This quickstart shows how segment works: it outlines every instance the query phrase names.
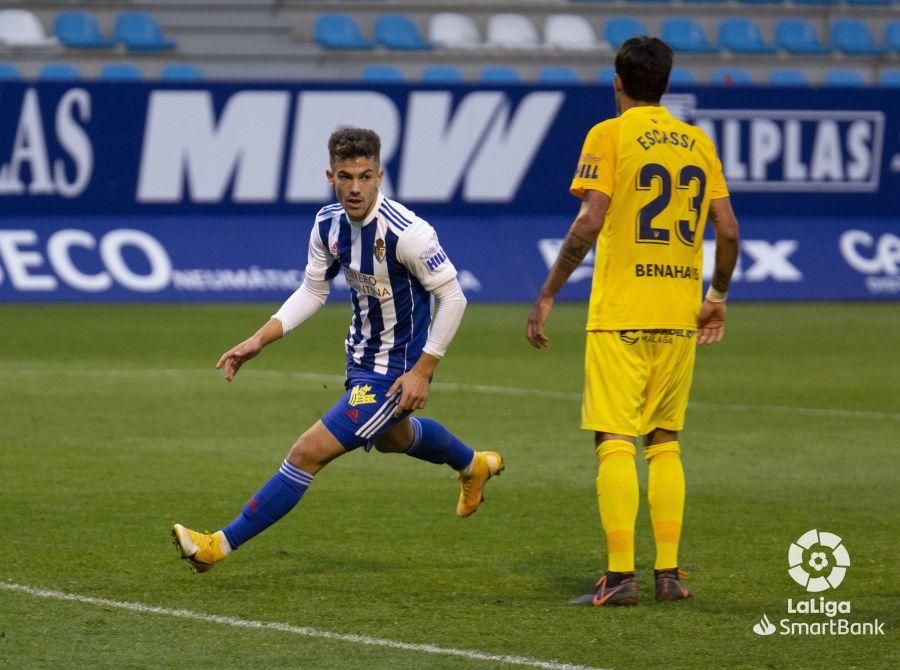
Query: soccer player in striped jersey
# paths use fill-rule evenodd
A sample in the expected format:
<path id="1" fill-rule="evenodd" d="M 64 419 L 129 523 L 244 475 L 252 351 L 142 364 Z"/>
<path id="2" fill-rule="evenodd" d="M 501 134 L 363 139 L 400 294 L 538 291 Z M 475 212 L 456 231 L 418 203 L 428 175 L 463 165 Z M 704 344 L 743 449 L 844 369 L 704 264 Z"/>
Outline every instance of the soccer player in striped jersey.
<path id="1" fill-rule="evenodd" d="M 350 287 L 353 312 L 345 343 L 347 357 L 346 392 L 336 404 L 295 442 L 278 470 L 249 501 L 235 520 L 214 534 L 200 533 L 175 523 L 172 532 L 175 544 L 194 572 L 203 572 L 286 514 L 295 506 L 320 470 L 332 460 L 356 448 L 401 453 L 436 464 L 447 464 L 458 472 L 460 490 L 456 514 L 467 518 L 482 504 L 484 483 L 505 468 L 501 456 L 493 451 L 476 452 L 435 420 L 410 416 L 426 405 L 431 377 L 457 331 L 466 305 L 454 266 L 440 244 L 434 228 L 409 210 L 381 193 L 380 139 L 373 131 L 353 128 L 336 131 L 329 139 L 330 169 L 325 173 L 339 201 L 318 211 L 310 236 L 307 266 L 302 284 L 254 335 L 224 353 L 217 364 L 230 383 L 244 363 L 308 319 L 326 302 L 333 278 L 342 271 Z M 432 316 L 431 299 L 436 303 Z"/>
<path id="2" fill-rule="evenodd" d="M 619 116 L 596 125 L 588 132 L 570 191 L 583 202 L 527 320 L 526 337 L 536 349 L 548 346 L 544 328 L 556 295 L 596 241 L 596 257 L 588 314 L 582 428 L 594 431 L 598 464 L 597 489 L 600 517 L 607 541 L 608 567 L 592 591 L 571 602 L 597 606 L 637 604 L 637 585 L 634 575 L 634 527 L 640 498 L 634 456 L 639 435 L 648 465 L 648 502 L 656 547 L 655 599 L 678 600 L 691 596 L 681 579 L 677 558 L 686 492 L 677 432 L 683 428 L 697 344 L 719 343 L 724 333 L 725 300 L 738 252 L 738 228 L 715 147 L 702 130 L 675 119 L 659 102 L 667 87 L 673 61 L 672 49 L 658 38 L 636 37 L 625 41 L 616 56 L 614 89 Z M 702 244 L 707 216 L 712 221 L 716 239 L 715 272 L 702 305 Z"/>

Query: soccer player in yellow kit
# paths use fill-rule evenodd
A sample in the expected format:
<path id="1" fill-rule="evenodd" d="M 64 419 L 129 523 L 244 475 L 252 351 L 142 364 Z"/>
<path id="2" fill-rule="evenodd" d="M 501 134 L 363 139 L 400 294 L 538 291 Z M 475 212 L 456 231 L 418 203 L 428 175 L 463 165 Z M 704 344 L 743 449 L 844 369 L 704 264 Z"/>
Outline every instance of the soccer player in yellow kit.
<path id="1" fill-rule="evenodd" d="M 716 149 L 704 131 L 675 119 L 659 102 L 667 88 L 673 60 L 672 50 L 660 39 L 642 36 L 626 40 L 616 55 L 614 89 L 619 116 L 596 125 L 588 132 L 570 191 L 583 202 L 527 320 L 526 337 L 539 350 L 549 344 L 544 329 L 556 295 L 596 241 L 596 259 L 588 314 L 582 428 L 594 431 L 599 464 L 597 482 L 598 504 L 608 549 L 608 568 L 591 592 L 570 602 L 598 606 L 637 604 L 637 583 L 634 576 L 634 528 L 640 498 L 635 460 L 637 437 L 643 437 L 644 456 L 648 462 L 648 500 L 656 547 L 655 599 L 676 601 L 692 595 L 680 578 L 677 555 L 682 525 L 685 489 L 678 434 L 683 428 L 697 344 L 714 344 L 723 339 L 727 292 L 738 253 L 738 229 Z M 716 260 L 711 285 L 701 303 L 703 231 L 709 217 L 716 235 Z"/>

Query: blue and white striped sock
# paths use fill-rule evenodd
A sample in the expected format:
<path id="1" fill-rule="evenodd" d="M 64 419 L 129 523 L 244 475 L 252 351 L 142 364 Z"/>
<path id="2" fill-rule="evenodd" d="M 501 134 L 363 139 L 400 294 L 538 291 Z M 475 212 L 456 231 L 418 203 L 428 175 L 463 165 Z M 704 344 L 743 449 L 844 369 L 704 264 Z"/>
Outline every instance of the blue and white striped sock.
<path id="1" fill-rule="evenodd" d="M 438 422 L 432 419 L 412 417 L 410 421 L 414 431 L 414 437 L 411 447 L 405 452 L 410 456 L 436 464 L 449 464 L 454 470 L 462 471 L 471 463 L 474 457 L 474 450 L 456 437 Z"/>
<path id="2" fill-rule="evenodd" d="M 247 502 L 240 515 L 222 530 L 232 549 L 236 548 L 273 524 L 291 510 L 299 501 L 313 480 L 314 476 L 295 466 L 285 459 L 277 473 L 265 483 L 261 489 Z"/>

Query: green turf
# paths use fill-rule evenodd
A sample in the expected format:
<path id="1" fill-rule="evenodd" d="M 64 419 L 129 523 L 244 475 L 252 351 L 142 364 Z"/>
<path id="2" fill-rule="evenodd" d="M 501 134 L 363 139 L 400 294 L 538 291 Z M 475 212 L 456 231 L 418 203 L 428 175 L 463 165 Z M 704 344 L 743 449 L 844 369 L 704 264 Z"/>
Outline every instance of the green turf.
<path id="1" fill-rule="evenodd" d="M 509 464 L 504 476 L 489 483 L 486 505 L 468 521 L 454 517 L 456 486 L 451 470 L 396 455 L 352 453 L 324 469 L 296 511 L 205 576 L 191 575 L 168 541 L 172 522 L 213 529 L 225 524 L 277 466 L 293 440 L 340 395 L 346 306 L 330 306 L 302 329 L 246 366 L 231 386 L 212 367 L 221 352 L 257 327 L 271 306 L 0 306 L 0 581 L 116 600 L 397 640 L 607 668 L 773 668 L 898 667 L 897 468 L 900 310 L 893 305 L 735 305 L 725 344 L 700 352 L 687 428 L 682 438 L 689 493 L 681 558 L 697 596 L 690 602 L 660 605 L 652 601 L 652 540 L 644 504 L 637 524 L 641 606 L 622 610 L 571 608 L 566 599 L 587 589 L 604 566 L 594 490 L 596 464 L 589 435 L 578 428 L 584 305 L 558 305 L 549 324 L 550 350 L 536 353 L 523 340 L 526 306 L 471 306 L 448 359 L 441 365 L 427 410 L 475 447 L 498 449 Z M 500 664 L 225 626 L 87 604 L 44 599 L 0 589 L 0 667 L 489 668 Z M 851 621 L 882 620 L 888 634 L 881 638 L 756 636 L 750 628 L 765 612 L 774 622 L 785 615 L 786 599 L 805 596 L 787 574 L 787 545 L 812 527 L 842 535 L 853 561 L 843 585 L 825 597 L 852 601 Z M 555 391 L 556 395 L 503 392 L 484 387 Z"/>

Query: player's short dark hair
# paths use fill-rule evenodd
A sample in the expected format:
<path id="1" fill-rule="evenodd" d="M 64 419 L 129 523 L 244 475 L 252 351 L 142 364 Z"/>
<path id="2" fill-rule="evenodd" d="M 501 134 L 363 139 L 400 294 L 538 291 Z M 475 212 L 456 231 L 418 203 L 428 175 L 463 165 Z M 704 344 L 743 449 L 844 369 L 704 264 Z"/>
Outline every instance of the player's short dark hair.
<path id="1" fill-rule="evenodd" d="M 344 160 L 362 157 L 373 159 L 376 164 L 380 164 L 380 138 L 373 130 L 359 128 L 346 128 L 333 132 L 328 141 L 329 158 L 332 165 L 338 160 Z"/>
<path id="2" fill-rule="evenodd" d="M 634 100 L 657 104 L 666 90 L 673 63 L 674 55 L 672 49 L 664 42 L 657 37 L 638 36 L 626 40 L 619 49 L 615 61 L 615 70 L 620 79 L 624 93 Z"/>

